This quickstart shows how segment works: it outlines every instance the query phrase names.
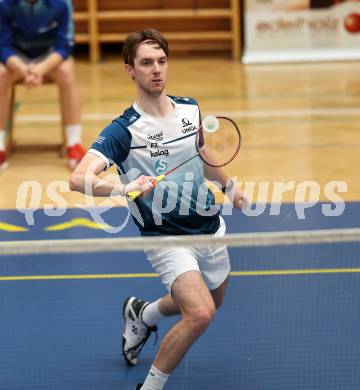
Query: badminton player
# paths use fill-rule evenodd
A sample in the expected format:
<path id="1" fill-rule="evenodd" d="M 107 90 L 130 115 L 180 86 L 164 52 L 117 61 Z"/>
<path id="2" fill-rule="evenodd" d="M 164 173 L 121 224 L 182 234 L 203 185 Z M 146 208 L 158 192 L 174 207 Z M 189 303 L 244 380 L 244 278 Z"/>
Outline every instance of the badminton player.
<path id="1" fill-rule="evenodd" d="M 205 178 L 218 182 L 221 187 L 231 189 L 234 206 L 240 208 L 243 201 L 243 194 L 227 177 L 222 170 L 206 166 L 200 158 L 195 158 L 172 174 L 170 179 L 157 183 L 155 177 L 163 173 L 171 166 L 175 166 L 195 152 L 195 134 L 200 122 L 200 114 L 198 104 L 194 99 L 168 96 L 165 91 L 168 67 L 168 42 L 158 31 L 149 29 L 132 33 L 126 39 L 123 50 L 126 71 L 132 79 L 137 93 L 136 100 L 131 107 L 104 129 L 73 173 L 71 179 L 71 188 L 84 193 L 89 179 L 94 196 L 125 195 L 131 191 L 139 191 L 144 195 L 129 202 L 135 204 L 141 216 L 134 219 L 143 236 L 206 234 L 220 236 L 225 234 L 225 224 L 218 211 L 212 210 L 214 195 L 205 184 Z M 123 311 L 125 326 L 123 337 L 123 357 L 129 365 L 136 365 L 141 350 L 151 333 L 157 329 L 157 323 L 164 317 L 180 314 L 180 319 L 168 332 L 164 338 L 147 376 L 136 388 L 143 390 L 162 390 L 167 380 L 192 345 L 205 331 L 224 299 L 230 268 L 228 253 L 226 247 L 209 247 L 203 248 L 164 247 L 146 252 L 148 260 L 159 274 L 168 291 L 167 295 L 152 303 L 131 296 L 124 302 Z M 115 163 L 121 172 L 121 184 L 100 178 L 99 174 Z M 161 213 L 165 201 L 175 204 L 171 211 Z"/>

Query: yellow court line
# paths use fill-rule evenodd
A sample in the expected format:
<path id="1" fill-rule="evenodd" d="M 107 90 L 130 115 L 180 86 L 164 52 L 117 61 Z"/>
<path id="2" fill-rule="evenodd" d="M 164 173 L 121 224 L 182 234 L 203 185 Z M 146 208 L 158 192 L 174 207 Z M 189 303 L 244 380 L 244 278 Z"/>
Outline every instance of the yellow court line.
<path id="1" fill-rule="evenodd" d="M 252 271 L 237 271 L 231 272 L 231 276 L 256 276 L 279 275 L 294 275 L 317 274 L 325 274 L 348 273 L 360 273 L 360 268 L 332 268 L 328 269 L 316 269 L 282 270 L 274 270 Z"/>
<path id="2" fill-rule="evenodd" d="M 148 278 L 159 277 L 158 273 L 139 273 L 137 274 L 105 274 L 83 275 L 45 275 L 23 276 L 18 276 L 0 277 L 0 281 L 16 281 L 37 280 L 60 280 L 83 279 L 117 279 L 144 278 Z"/>
<path id="3" fill-rule="evenodd" d="M 4 222 L 0 222 L 0 230 L 3 230 L 9 232 L 25 232 L 30 230 L 24 227 L 11 224 L 6 223 Z"/>
<path id="4" fill-rule="evenodd" d="M 91 229 L 95 229 L 102 230 L 111 228 L 111 226 L 106 224 L 102 224 L 94 222 L 89 219 L 85 218 L 74 218 L 67 222 L 50 226 L 46 227 L 44 231 L 61 231 L 77 227 L 86 227 Z"/>
<path id="5" fill-rule="evenodd" d="M 17 281 L 40 280 L 65 280 L 88 279 L 121 279 L 144 278 L 154 278 L 160 276 L 156 273 L 130 273 L 128 274 L 105 274 L 83 275 L 45 275 L 23 276 L 6 276 L 0 277 L 0 281 Z M 306 269 L 284 270 L 271 270 L 249 271 L 233 271 L 229 274 L 232 276 L 267 276 L 271 275 L 275 276 L 286 275 L 298 275 L 315 274 L 360 273 L 360 268 L 331 268 L 327 269 Z"/>

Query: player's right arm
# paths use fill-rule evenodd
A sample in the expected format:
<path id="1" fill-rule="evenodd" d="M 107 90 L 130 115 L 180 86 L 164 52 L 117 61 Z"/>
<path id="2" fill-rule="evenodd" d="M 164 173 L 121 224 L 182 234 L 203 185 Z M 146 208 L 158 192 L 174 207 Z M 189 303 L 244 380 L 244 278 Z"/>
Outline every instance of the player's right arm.
<path id="1" fill-rule="evenodd" d="M 70 181 L 70 189 L 73 191 L 77 191 L 91 196 L 102 197 L 119 195 L 124 196 L 129 192 L 136 191 L 140 191 L 143 196 L 153 190 L 156 185 L 156 178 L 142 175 L 133 181 L 125 185 L 125 184 L 117 182 L 104 178 L 100 177 L 100 173 L 106 169 L 106 163 L 99 157 L 95 154 L 91 153 L 87 153 L 72 174 Z"/>
<path id="2" fill-rule="evenodd" d="M 76 191 L 92 196 L 118 196 L 116 195 L 126 196 L 128 192 L 140 191 L 143 197 L 156 186 L 156 178 L 142 175 L 138 177 L 134 180 L 126 184 L 114 181 L 106 177 L 101 177 L 100 174 L 112 165 L 120 165 L 126 158 L 130 152 L 131 144 L 131 135 L 125 126 L 121 123 L 122 119 L 120 117 L 107 126 L 93 144 L 88 152 L 74 171 L 70 180 L 70 189 Z"/>

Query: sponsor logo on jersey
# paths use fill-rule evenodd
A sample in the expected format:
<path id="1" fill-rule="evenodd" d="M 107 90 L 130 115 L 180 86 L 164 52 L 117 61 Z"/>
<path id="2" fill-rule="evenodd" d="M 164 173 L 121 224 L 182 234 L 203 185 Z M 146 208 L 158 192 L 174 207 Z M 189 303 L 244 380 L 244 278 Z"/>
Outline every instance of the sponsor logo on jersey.
<path id="1" fill-rule="evenodd" d="M 164 160 L 160 159 L 161 160 L 157 160 L 155 164 L 155 172 L 159 175 L 165 173 L 167 169 L 167 164 Z"/>
<path id="2" fill-rule="evenodd" d="M 169 154 L 169 150 L 167 149 L 163 150 L 158 150 L 154 151 L 154 152 L 150 150 L 150 156 L 153 158 L 161 156 L 168 156 Z"/>
<path id="3" fill-rule="evenodd" d="M 147 138 L 147 139 L 151 141 L 155 141 L 159 142 L 163 140 L 163 132 L 161 131 L 154 134 L 150 135 L 148 133 Z"/>
<path id="4" fill-rule="evenodd" d="M 182 131 L 184 134 L 195 131 L 196 130 L 196 126 L 194 126 L 190 120 L 186 118 L 183 118 L 182 121 L 182 127 L 183 127 Z"/>
<path id="5" fill-rule="evenodd" d="M 98 136 L 98 137 L 95 142 L 99 144 L 101 144 L 105 141 L 106 137 L 102 136 Z"/>
<path id="6" fill-rule="evenodd" d="M 185 118 L 183 118 L 182 121 L 182 126 L 184 127 L 186 127 L 193 124 L 191 122 L 189 119 Z"/>

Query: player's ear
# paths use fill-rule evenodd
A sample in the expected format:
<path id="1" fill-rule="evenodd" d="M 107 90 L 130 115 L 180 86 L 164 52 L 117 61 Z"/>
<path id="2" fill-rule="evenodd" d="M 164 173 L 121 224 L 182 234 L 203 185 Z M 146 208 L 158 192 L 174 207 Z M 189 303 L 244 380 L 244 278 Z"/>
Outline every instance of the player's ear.
<path id="1" fill-rule="evenodd" d="M 127 72 L 130 76 L 133 80 L 134 78 L 134 70 L 133 66 L 129 65 L 130 64 L 125 64 L 125 68 Z"/>

